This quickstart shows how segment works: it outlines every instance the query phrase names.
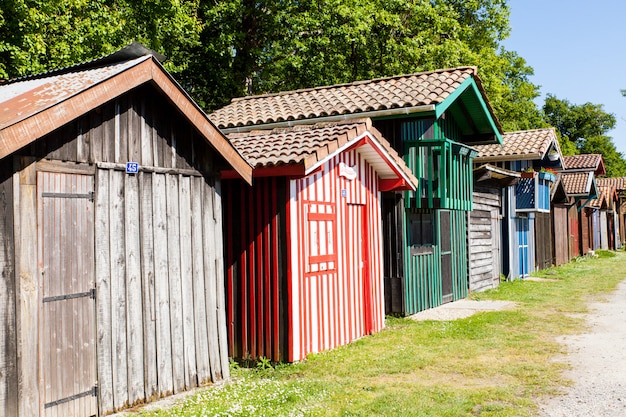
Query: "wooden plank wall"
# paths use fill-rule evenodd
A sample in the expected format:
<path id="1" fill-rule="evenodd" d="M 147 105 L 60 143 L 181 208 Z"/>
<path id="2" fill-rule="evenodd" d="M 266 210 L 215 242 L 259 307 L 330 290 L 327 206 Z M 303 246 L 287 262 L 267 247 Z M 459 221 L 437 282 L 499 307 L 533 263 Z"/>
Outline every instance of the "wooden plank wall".
<path id="1" fill-rule="evenodd" d="M 220 199 L 213 185 L 201 176 L 177 175 L 143 171 L 133 177 L 115 169 L 99 169 L 96 176 L 96 278 L 97 282 L 98 358 L 100 405 L 102 413 L 120 410 L 130 406 L 228 377 L 228 353 L 218 337 L 225 335 L 225 314 L 223 302 L 218 302 L 218 294 L 223 295 L 222 260 L 214 242 L 221 240 Z"/>
<path id="2" fill-rule="evenodd" d="M 500 188 L 477 187 L 473 194 L 474 208 L 469 215 L 469 261 L 470 291 L 483 291 L 487 289 L 494 288 L 499 284 L 501 270 L 500 265 L 500 222 L 499 217 L 501 201 L 501 192 Z"/>
<path id="3" fill-rule="evenodd" d="M 568 211 L 567 207 L 561 206 L 553 206 L 552 210 L 553 222 L 552 220 L 553 226 L 554 261 L 556 266 L 569 262 L 569 244 L 568 221 L 567 213 Z"/>
<path id="4" fill-rule="evenodd" d="M 17 415 L 18 407 L 17 338 L 16 331 L 16 302 L 14 244 L 15 243 L 13 217 L 13 194 L 12 160 L 0 160 L 0 344 L 0 416 L 12 416 Z"/>
<path id="5" fill-rule="evenodd" d="M 383 270 L 382 265 L 382 229 L 377 174 L 356 150 L 342 153 L 325 164 L 323 171 L 302 179 L 291 181 L 290 202 L 289 211 L 290 267 L 290 309 L 292 316 L 292 345 L 293 353 L 289 360 L 302 360 L 308 354 L 334 348 L 351 342 L 365 335 L 381 330 L 384 324 Z M 324 221 L 326 230 L 312 214 L 319 212 L 320 206 L 326 206 L 325 219 L 329 213 L 328 206 L 334 206 L 332 212 L 337 221 Z M 357 171 L 357 178 L 351 181 L 339 176 L 338 166 L 341 162 Z M 322 266 L 325 262 L 316 256 L 323 253 L 329 253 L 327 269 Z M 336 241 L 337 247 L 322 249 L 325 242 Z M 312 237 L 315 231 L 319 232 L 317 246 Z M 336 240 L 327 238 L 336 235 Z"/>
<path id="6" fill-rule="evenodd" d="M 535 268 L 538 270 L 545 269 L 551 267 L 553 263 L 553 251 L 552 253 L 554 235 L 552 233 L 552 217 L 550 213 L 537 212 L 535 216 Z"/>
<path id="7" fill-rule="evenodd" d="M 72 172 L 72 166 L 99 168 L 96 177 L 96 240 L 99 399 L 101 413 L 105 414 L 135 404 L 229 376 L 225 318 L 220 190 L 214 175 L 225 162 L 170 104 L 149 84 L 130 92 L 38 140 L 16 153 L 16 166 L 12 180 L 15 246 L 15 283 L 2 280 L 8 291 L 0 295 L 0 301 L 10 303 L 11 285 L 20 296 L 15 307 L 15 330 L 7 329 L 6 369 L 0 377 L 19 381 L 0 386 L 0 402 L 3 394 L 14 399 L 1 406 L 11 410 L 19 400 L 19 410 L 25 417 L 38 415 L 37 343 L 36 316 L 38 302 L 36 253 L 37 243 L 34 230 L 36 201 L 35 159 L 57 172 Z M 128 161 L 138 162 L 143 171 L 132 177 L 120 171 Z M 20 377 L 15 379 L 11 364 L 12 352 L 19 352 L 17 367 Z M 11 349 L 11 330 L 16 332 L 16 349 Z M 0 187 L 5 194 L 11 191 L 3 179 Z M 10 308 L 6 319 L 11 323 Z M 3 216 L 4 225 L 11 218 Z"/>
<path id="8" fill-rule="evenodd" d="M 286 222 L 287 180 L 283 178 L 256 178 L 252 188 L 240 180 L 229 180 L 224 182 L 224 214 L 227 316 L 229 352 L 232 357 L 239 359 L 256 359 L 263 357 L 276 361 L 286 361 L 288 353 L 287 269 Z"/>

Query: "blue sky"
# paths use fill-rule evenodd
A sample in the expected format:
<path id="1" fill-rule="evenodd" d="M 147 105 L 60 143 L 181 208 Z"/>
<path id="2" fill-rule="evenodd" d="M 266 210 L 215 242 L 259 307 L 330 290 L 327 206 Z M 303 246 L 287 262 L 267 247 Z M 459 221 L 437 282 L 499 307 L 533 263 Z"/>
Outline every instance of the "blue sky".
<path id="1" fill-rule="evenodd" d="M 608 132 L 619 151 L 626 155 L 626 97 L 621 96 L 620 89 L 626 89 L 626 0 L 509 0 L 511 32 L 510 37 L 504 41 L 505 49 L 517 52 L 535 70 L 531 82 L 540 86 L 541 97 L 536 101 L 541 105 L 546 94 L 550 93 L 561 99 L 566 99 L 575 104 L 591 103 L 604 105 L 604 110 L 615 115 L 617 120 L 616 129 Z"/>

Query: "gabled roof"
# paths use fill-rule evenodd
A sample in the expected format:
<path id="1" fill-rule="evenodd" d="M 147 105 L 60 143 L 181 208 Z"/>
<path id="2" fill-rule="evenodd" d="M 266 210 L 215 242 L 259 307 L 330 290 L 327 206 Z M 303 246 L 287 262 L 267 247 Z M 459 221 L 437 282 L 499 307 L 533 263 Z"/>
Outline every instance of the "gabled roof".
<path id="1" fill-rule="evenodd" d="M 598 186 L 610 186 L 616 189 L 618 192 L 626 190 L 626 177 L 614 177 L 612 178 L 598 178 L 597 181 Z"/>
<path id="2" fill-rule="evenodd" d="M 244 133 L 232 133 L 227 136 L 231 142 L 255 169 L 254 176 L 278 175 L 293 175 L 299 172 L 302 175 L 309 175 L 329 159 L 346 150 L 355 149 L 373 166 L 382 180 L 394 180 L 395 189 L 416 189 L 418 181 L 399 155 L 373 126 L 369 118 L 355 120 L 336 123 L 323 123 L 278 129 L 249 131 Z"/>
<path id="3" fill-rule="evenodd" d="M 581 154 L 583 155 L 564 156 L 564 167 L 568 172 L 581 171 L 593 171 L 597 175 L 605 175 L 606 172 L 602 156 L 601 154 Z"/>
<path id="4" fill-rule="evenodd" d="M 109 56 L 87 63 L 35 76 L 23 78 L 0 84 L 0 159 L 5 157 L 80 116 L 138 86 L 150 82 L 167 97 L 222 157 L 247 181 L 251 181 L 251 168 L 224 136 L 210 121 L 207 116 L 182 88 L 161 65 L 148 49 L 138 44 L 134 44 Z"/>
<path id="5" fill-rule="evenodd" d="M 286 127 L 298 124 L 341 120 L 366 117 L 377 118 L 423 113 L 439 117 L 446 112 L 451 113 L 466 129 L 462 134 L 471 136 L 474 141 L 485 140 L 488 135 L 492 142 L 500 141 L 502 129 L 486 97 L 484 90 L 474 67 L 462 67 L 457 69 L 442 70 L 343 84 L 233 99 L 231 103 L 211 114 L 210 119 L 226 132 L 251 130 L 256 125 L 267 125 L 271 127 Z"/>
<path id="6" fill-rule="evenodd" d="M 561 172 L 561 178 L 566 194 L 572 197 L 580 197 L 597 196 L 597 190 L 595 180 L 595 176 L 593 172 L 575 172 L 571 173 L 567 172 Z"/>
<path id="7" fill-rule="evenodd" d="M 615 188 L 611 186 L 598 186 L 598 194 L 597 198 L 592 200 L 589 204 L 589 206 L 600 209 L 606 209 L 610 210 L 615 206 L 615 202 L 618 201 L 618 197 L 617 192 Z"/>
<path id="8" fill-rule="evenodd" d="M 476 162 L 499 161 L 526 160 L 543 160 L 548 157 L 548 153 L 556 154 L 557 160 L 563 159 L 554 127 L 538 129 L 512 132 L 508 132 L 504 134 L 502 144 L 479 145 L 475 146 L 479 153 L 475 160 Z"/>

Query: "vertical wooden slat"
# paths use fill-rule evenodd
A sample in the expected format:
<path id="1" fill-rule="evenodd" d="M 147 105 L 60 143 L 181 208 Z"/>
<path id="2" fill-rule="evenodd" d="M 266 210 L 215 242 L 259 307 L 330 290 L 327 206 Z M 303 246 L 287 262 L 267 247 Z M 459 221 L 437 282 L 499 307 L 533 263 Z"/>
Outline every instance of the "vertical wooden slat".
<path id="1" fill-rule="evenodd" d="M 167 197 L 167 214 L 168 264 L 169 286 L 172 354 L 172 367 L 174 387 L 174 392 L 179 392 L 183 390 L 185 386 L 184 365 L 184 340 L 183 325 L 182 302 L 181 259 L 181 244 L 179 214 L 178 183 L 178 176 L 170 175 L 166 175 L 165 181 Z"/>
<path id="2" fill-rule="evenodd" d="M 36 181 L 34 161 L 30 158 L 24 158 L 16 157 L 15 162 L 15 172 L 13 186 L 15 192 L 14 209 L 16 284 L 16 292 L 19 296 L 16 319 L 17 325 L 17 351 L 21 353 L 18 357 L 18 390 L 19 416 L 26 417 L 39 415 L 40 403 L 38 384 L 38 358 L 37 354 L 38 336 L 37 322 L 31 319 L 37 316 L 38 310 L 39 292 L 38 285 L 36 224 Z"/>
<path id="3" fill-rule="evenodd" d="M 230 377 L 227 339 L 226 310 L 225 289 L 223 277 L 224 277 L 223 251 L 222 214 L 221 182 L 217 178 L 214 183 L 214 211 L 215 233 L 215 258 L 216 280 L 217 316 L 218 320 L 217 327 L 217 333 L 221 366 L 221 378 L 226 379 Z"/>
<path id="4" fill-rule="evenodd" d="M 156 332 L 155 281 L 154 230 L 152 200 L 153 196 L 152 179 L 153 174 L 145 173 L 139 173 L 140 210 L 139 214 L 140 218 L 141 266 L 141 277 L 143 317 L 144 392 L 147 400 L 154 398 L 158 393 L 157 359 L 156 342 Z M 146 153 L 142 153 L 145 158 Z"/>
<path id="5" fill-rule="evenodd" d="M 207 325 L 209 337 L 209 352 L 211 375 L 214 381 L 222 378 L 219 344 L 216 335 L 218 335 L 217 303 L 216 288 L 217 283 L 216 268 L 216 248 L 215 244 L 216 230 L 214 216 L 214 188 L 205 183 L 202 190 L 203 202 L 203 237 L 205 252 L 204 272 L 205 274 L 205 292 L 207 316 Z"/>
<path id="6" fill-rule="evenodd" d="M 128 376 L 128 399 L 129 405 L 133 405 L 145 398 L 144 381 L 144 369 L 143 324 L 142 297 L 140 230 L 140 215 L 139 211 L 140 203 L 138 176 L 124 175 L 124 240 L 126 271 L 126 291 L 124 295 L 126 302 L 126 315 L 127 319 L 126 328 Z"/>
<path id="7" fill-rule="evenodd" d="M 0 351 L 0 367 L 3 371 L 0 375 L 0 415 L 12 416 L 18 413 L 18 403 L 17 390 L 18 382 L 17 365 L 16 314 L 15 270 L 14 245 L 15 241 L 13 211 L 13 182 L 10 174 L 12 166 L 0 166 L 0 340 L 4 341 L 3 347 Z"/>
<path id="8" fill-rule="evenodd" d="M 209 354 L 208 341 L 210 336 L 207 331 L 207 318 L 205 294 L 204 263 L 204 254 L 202 218 L 202 189 L 204 181 L 202 178 L 191 178 L 191 231 L 192 253 L 192 266 L 193 274 L 192 278 L 193 290 L 193 301 L 195 332 L 195 347 L 198 379 L 198 383 L 202 384 L 209 380 L 211 376 L 209 366 Z"/>
<path id="9" fill-rule="evenodd" d="M 110 245 L 111 295 L 111 312 L 112 316 L 111 327 L 112 340 L 113 392 L 114 406 L 117 411 L 129 405 L 129 397 L 127 351 L 127 329 L 126 270 L 127 272 L 124 228 L 125 224 L 124 195 L 124 174 L 118 171 L 110 170 L 109 175 L 110 196 L 109 205 L 109 216 L 111 239 Z"/>
<path id="10" fill-rule="evenodd" d="M 155 174 L 153 178 L 153 192 L 152 197 L 154 237 L 154 261 L 155 273 L 154 277 L 155 287 L 156 325 L 156 354 L 158 362 L 157 367 L 158 374 L 157 378 L 158 382 L 159 396 L 169 396 L 174 390 L 173 380 L 170 309 L 170 304 L 168 274 L 168 252 L 170 244 L 168 239 L 167 218 L 167 192 L 165 180 L 165 175 Z"/>
<path id="11" fill-rule="evenodd" d="M 180 177 L 179 182 L 179 212 L 180 226 L 181 260 L 182 300 L 182 308 L 184 344 L 185 388 L 198 386 L 195 344 L 194 308 L 193 291 L 193 272 L 191 218 L 191 185 L 189 177 Z"/>
<path id="12" fill-rule="evenodd" d="M 110 225 L 109 221 L 110 215 L 109 199 L 110 195 L 109 174 L 107 170 L 97 170 L 96 175 L 95 206 L 95 241 L 96 255 L 95 259 L 96 271 L 96 294 L 97 342 L 98 386 L 99 408 L 100 414 L 110 413 L 114 410 L 113 399 L 112 339 L 111 290 L 110 232 Z"/>

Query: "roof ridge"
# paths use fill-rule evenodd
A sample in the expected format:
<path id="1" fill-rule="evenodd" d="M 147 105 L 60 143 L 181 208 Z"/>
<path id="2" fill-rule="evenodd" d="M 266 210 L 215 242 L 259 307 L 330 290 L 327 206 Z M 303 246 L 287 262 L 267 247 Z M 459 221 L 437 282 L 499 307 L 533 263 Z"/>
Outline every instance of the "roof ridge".
<path id="1" fill-rule="evenodd" d="M 2 85 L 62 75 L 73 72 L 84 71 L 101 67 L 108 65 L 129 61 L 144 56 L 152 56 L 160 62 L 165 61 L 166 57 L 152 50 L 137 42 L 133 42 L 111 53 L 89 61 L 49 70 L 41 73 L 27 75 L 2 81 Z"/>
<path id="2" fill-rule="evenodd" d="M 503 133 L 506 135 L 520 133 L 534 132 L 539 131 L 550 130 L 555 131 L 555 128 L 553 127 L 543 127 L 545 128 L 540 128 L 528 129 L 513 131 Z"/>
<path id="3" fill-rule="evenodd" d="M 461 67 L 448 68 L 405 74 L 355 81 L 347 83 L 334 84 L 308 88 L 282 91 L 274 93 L 268 93 L 248 96 L 236 97 L 231 100 L 231 103 L 262 98 L 277 97 L 285 95 L 289 95 L 305 93 L 315 91 L 341 88 L 394 80 L 430 74 L 437 74 L 446 72 L 471 70 L 476 78 L 478 70 L 476 66 L 459 66 Z"/>

